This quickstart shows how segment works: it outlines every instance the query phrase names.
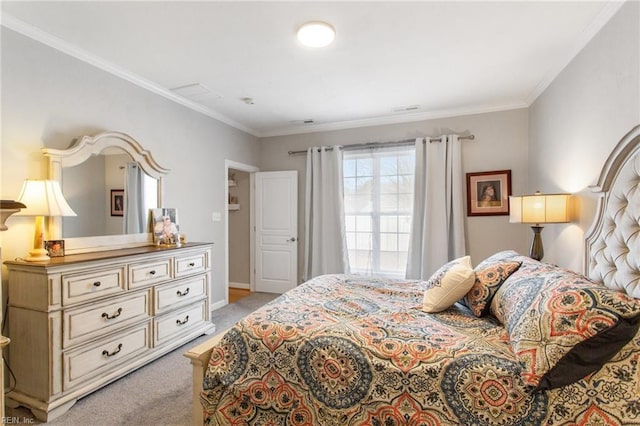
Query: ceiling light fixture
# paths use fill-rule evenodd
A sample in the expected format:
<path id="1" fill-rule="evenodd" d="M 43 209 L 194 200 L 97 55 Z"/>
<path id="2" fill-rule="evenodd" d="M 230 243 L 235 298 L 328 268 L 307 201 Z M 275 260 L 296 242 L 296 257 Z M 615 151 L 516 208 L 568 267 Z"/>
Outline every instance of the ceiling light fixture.
<path id="1" fill-rule="evenodd" d="M 335 37 L 335 29 L 328 23 L 317 21 L 309 22 L 302 25 L 297 32 L 297 38 L 305 46 L 317 48 L 324 47 L 332 43 Z"/>

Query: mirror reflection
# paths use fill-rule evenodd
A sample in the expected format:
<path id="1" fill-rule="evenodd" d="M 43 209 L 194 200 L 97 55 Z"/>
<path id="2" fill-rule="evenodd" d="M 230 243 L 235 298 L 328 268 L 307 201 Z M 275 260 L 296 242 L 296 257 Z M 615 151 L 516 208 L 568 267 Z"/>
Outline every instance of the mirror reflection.
<path id="1" fill-rule="evenodd" d="M 66 199 L 77 215 L 76 217 L 64 217 L 62 223 L 62 237 L 67 238 L 144 233 L 149 231 L 150 209 L 158 207 L 158 184 L 157 180 L 145 174 L 141 167 L 124 150 L 117 148 L 108 148 L 99 155 L 92 156 L 83 163 L 73 167 L 62 168 L 62 189 Z"/>

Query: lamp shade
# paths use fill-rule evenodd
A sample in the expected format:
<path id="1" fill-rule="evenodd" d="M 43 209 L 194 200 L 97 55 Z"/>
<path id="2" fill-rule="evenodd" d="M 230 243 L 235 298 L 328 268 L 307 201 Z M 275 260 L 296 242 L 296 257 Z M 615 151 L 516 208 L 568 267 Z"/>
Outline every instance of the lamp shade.
<path id="1" fill-rule="evenodd" d="M 534 195 L 512 196 L 509 198 L 510 206 L 510 222 L 515 223 L 529 223 L 533 224 L 556 223 L 565 223 L 570 221 L 570 194 L 542 194 L 537 191 Z"/>
<path id="2" fill-rule="evenodd" d="M 15 215 L 24 216 L 77 216 L 65 199 L 62 193 L 59 182 L 54 180 L 36 180 L 28 179 L 24 182 L 22 190 L 17 201 L 27 206 Z"/>

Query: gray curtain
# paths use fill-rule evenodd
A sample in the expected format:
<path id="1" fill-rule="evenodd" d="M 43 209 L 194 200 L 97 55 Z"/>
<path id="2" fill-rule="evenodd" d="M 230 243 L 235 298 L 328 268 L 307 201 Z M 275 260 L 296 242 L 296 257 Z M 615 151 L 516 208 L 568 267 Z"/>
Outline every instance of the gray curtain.
<path id="1" fill-rule="evenodd" d="M 330 150 L 325 147 L 317 147 L 309 148 L 307 152 L 305 212 L 305 233 L 304 276 L 305 280 L 324 274 L 337 273 L 349 273 L 349 267 L 344 218 L 342 155 L 341 148 L 337 146 Z"/>
<path id="2" fill-rule="evenodd" d="M 124 228 L 124 234 L 134 234 L 148 232 L 145 228 L 144 199 L 144 194 L 143 171 L 136 162 L 129 162 L 125 168 L 125 177 Z"/>
<path id="3" fill-rule="evenodd" d="M 463 179 L 461 153 L 461 143 L 456 135 L 442 136 L 441 141 L 427 140 L 420 138 L 416 140 L 416 157 L 414 191 L 414 201 L 407 267 L 406 279 L 427 279 L 441 266 L 450 260 L 465 255 L 465 249 Z"/>

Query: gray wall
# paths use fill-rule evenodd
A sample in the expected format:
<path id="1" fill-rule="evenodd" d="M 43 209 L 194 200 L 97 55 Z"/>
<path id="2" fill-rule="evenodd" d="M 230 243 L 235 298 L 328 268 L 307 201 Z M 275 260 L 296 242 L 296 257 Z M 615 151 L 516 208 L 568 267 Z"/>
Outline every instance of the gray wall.
<path id="1" fill-rule="evenodd" d="M 223 302 L 225 295 L 224 222 L 212 222 L 212 212 L 223 212 L 226 207 L 225 192 L 225 159 L 247 164 L 259 164 L 257 138 L 177 104 L 108 73 L 3 27 L 1 35 L 2 75 L 2 138 L 0 194 L 1 198 L 16 199 L 25 178 L 47 178 L 47 162 L 39 150 L 43 147 L 66 149 L 74 138 L 107 130 L 115 130 L 129 134 L 151 152 L 159 164 L 172 170 L 165 180 L 165 206 L 177 208 L 180 216 L 180 228 L 188 240 L 214 242 L 212 265 L 212 302 Z M 33 240 L 33 219 L 14 216 L 8 220 L 9 230 L 0 234 L 3 260 L 22 256 L 29 250 Z"/>
<path id="2" fill-rule="evenodd" d="M 298 170 L 298 187 L 299 206 L 298 213 L 298 233 L 299 239 L 298 252 L 300 280 L 302 275 L 304 246 L 304 193 L 306 155 L 288 155 L 288 151 L 303 150 L 311 146 L 330 145 L 345 145 L 357 143 L 394 141 L 426 136 L 438 136 L 442 134 L 471 132 L 476 136 L 475 140 L 463 142 L 463 169 L 464 173 L 508 169 L 512 169 L 512 192 L 519 195 L 527 186 L 527 109 L 514 110 L 391 125 L 359 128 L 346 130 L 277 137 L 263 138 L 260 142 L 261 171 Z M 496 251 L 507 249 L 513 249 L 524 253 L 528 252 L 529 234 L 530 230 L 524 225 L 509 224 L 507 215 L 487 217 L 466 217 L 468 251 L 474 265 Z"/>
<path id="3" fill-rule="evenodd" d="M 627 132 L 640 122 L 640 3 L 634 1 L 626 3 L 606 25 L 585 47 L 542 94 L 529 109 L 529 180 L 528 191 L 559 192 L 576 193 L 577 206 L 575 223 L 567 225 L 547 225 L 543 232 L 545 251 L 545 260 L 579 271 L 583 271 L 584 237 L 594 219 L 596 200 L 588 189 L 589 185 L 595 184 L 604 163 L 612 149 Z"/>
<path id="4" fill-rule="evenodd" d="M 240 206 L 240 210 L 229 211 L 229 280 L 231 287 L 235 284 L 245 284 L 249 289 L 250 279 L 250 240 L 251 236 L 250 221 L 250 212 L 252 207 L 250 201 L 250 174 L 246 172 L 230 169 L 229 173 L 234 175 L 236 186 L 229 188 L 229 194 L 237 197 L 237 201 Z"/>

